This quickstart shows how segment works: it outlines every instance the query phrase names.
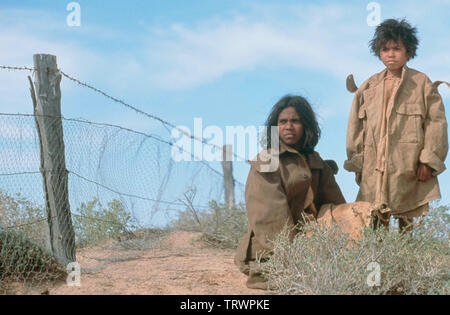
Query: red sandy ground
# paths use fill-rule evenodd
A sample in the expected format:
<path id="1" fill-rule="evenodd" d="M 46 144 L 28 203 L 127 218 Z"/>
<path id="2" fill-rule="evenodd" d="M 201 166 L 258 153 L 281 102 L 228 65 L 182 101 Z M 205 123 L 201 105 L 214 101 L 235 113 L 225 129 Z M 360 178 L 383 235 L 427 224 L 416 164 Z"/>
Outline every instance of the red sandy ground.
<path id="1" fill-rule="evenodd" d="M 190 232 L 174 231 L 164 238 L 156 248 L 137 251 L 125 251 L 119 252 L 104 248 L 91 248 L 80 250 L 77 254 L 77 260 L 83 268 L 91 271 L 81 273 L 81 287 L 68 286 L 64 283 L 49 289 L 46 293 L 53 295 L 75 294 L 104 295 L 112 294 L 129 295 L 147 294 L 154 295 L 172 295 L 176 294 L 185 295 L 263 295 L 266 291 L 248 289 L 245 285 L 246 276 L 239 271 L 233 262 L 234 251 L 219 249 L 207 246 L 198 241 L 199 234 Z M 111 259 L 102 259 L 108 263 L 104 263 L 101 268 L 91 268 L 100 261 L 99 257 L 116 257 L 117 262 L 111 262 Z"/>

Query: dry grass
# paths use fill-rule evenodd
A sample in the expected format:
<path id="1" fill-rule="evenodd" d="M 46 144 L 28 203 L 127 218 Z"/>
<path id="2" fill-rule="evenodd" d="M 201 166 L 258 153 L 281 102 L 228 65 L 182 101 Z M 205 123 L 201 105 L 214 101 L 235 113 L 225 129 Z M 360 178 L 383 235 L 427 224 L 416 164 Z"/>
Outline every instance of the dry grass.
<path id="1" fill-rule="evenodd" d="M 364 295 L 375 294 L 449 294 L 450 290 L 449 227 L 448 217 L 445 211 L 449 208 L 443 207 L 431 212 L 422 225 L 415 228 L 413 232 L 402 235 L 392 229 L 388 231 L 381 229 L 374 231 L 368 227 L 359 241 L 352 241 L 337 225 L 325 230 L 316 223 L 309 224 L 305 227 L 313 232 L 311 237 L 299 232 L 292 244 L 288 238 L 287 229 L 274 241 L 274 251 L 272 257 L 266 262 L 260 265 L 275 293 L 284 294 L 360 294 Z M 380 285 L 369 286 L 368 281 L 376 282 L 374 276 L 376 270 L 372 269 L 370 263 L 377 263 L 380 268 Z"/>
<path id="2" fill-rule="evenodd" d="M 201 240 L 214 247 L 221 248 L 237 248 L 242 237 L 247 231 L 247 217 L 245 208 L 242 204 L 232 209 L 227 209 L 224 204 L 219 204 L 212 200 L 209 210 L 203 211 L 199 211 L 192 208 L 180 213 L 178 219 L 172 223 L 172 228 L 180 230 L 202 232 Z"/>

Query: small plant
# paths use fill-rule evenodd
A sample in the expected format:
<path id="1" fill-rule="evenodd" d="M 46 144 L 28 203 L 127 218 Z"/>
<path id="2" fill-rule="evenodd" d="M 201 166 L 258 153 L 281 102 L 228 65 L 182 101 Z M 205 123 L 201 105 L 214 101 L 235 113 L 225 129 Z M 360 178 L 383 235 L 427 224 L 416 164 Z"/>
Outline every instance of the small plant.
<path id="1" fill-rule="evenodd" d="M 220 248 L 237 248 L 242 237 L 247 231 L 247 217 L 245 207 L 242 203 L 230 210 L 225 204 L 213 200 L 209 202 L 209 208 L 206 210 L 197 210 L 193 204 L 193 200 L 195 196 L 195 191 L 190 191 L 185 194 L 185 200 L 183 200 L 186 206 L 186 210 L 180 212 L 178 218 L 172 223 L 173 228 L 177 229 L 200 232 L 202 233 L 201 239 L 211 245 Z"/>
<path id="2" fill-rule="evenodd" d="M 215 201 L 211 201 L 209 204 L 210 210 L 203 217 L 202 239 L 212 245 L 222 248 L 237 248 L 242 237 L 247 231 L 247 217 L 245 209 L 242 204 L 232 209 L 228 209 L 225 204 L 219 204 Z"/>
<path id="3" fill-rule="evenodd" d="M 96 197 L 94 199 L 86 203 L 83 202 L 81 205 L 73 215 L 73 222 L 76 238 L 77 247 L 83 247 L 95 245 L 108 238 L 118 239 L 123 234 L 128 232 L 131 224 L 131 217 L 125 210 L 122 203 L 115 199 L 108 203 L 105 209 Z"/>
<path id="4" fill-rule="evenodd" d="M 45 246 L 47 239 L 47 235 L 48 231 L 45 212 L 44 208 L 35 204 L 19 194 L 11 196 L 0 189 L 0 227 L 14 229 L 15 231 L 19 231 L 39 245 Z"/>

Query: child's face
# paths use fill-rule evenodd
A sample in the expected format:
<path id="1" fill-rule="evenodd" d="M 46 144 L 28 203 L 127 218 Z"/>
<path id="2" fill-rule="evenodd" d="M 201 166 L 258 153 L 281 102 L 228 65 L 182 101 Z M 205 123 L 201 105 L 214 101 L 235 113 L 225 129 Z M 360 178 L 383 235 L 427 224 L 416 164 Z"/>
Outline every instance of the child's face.
<path id="1" fill-rule="evenodd" d="M 391 72 L 396 73 L 401 72 L 401 70 L 408 60 L 409 59 L 404 45 L 400 39 L 397 41 L 389 40 L 380 50 L 380 59 L 384 64 Z"/>
<path id="2" fill-rule="evenodd" d="M 282 141 L 286 144 L 290 146 L 297 145 L 301 139 L 303 135 L 303 126 L 299 115 L 294 107 L 288 107 L 281 111 L 278 118 L 278 122 L 279 136 Z"/>

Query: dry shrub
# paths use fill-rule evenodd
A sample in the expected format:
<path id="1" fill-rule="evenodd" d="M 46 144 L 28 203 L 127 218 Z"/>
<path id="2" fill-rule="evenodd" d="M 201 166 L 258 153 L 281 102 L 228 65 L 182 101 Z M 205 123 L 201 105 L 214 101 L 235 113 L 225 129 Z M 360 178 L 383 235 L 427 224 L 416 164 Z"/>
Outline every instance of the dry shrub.
<path id="1" fill-rule="evenodd" d="M 382 228 L 375 231 L 370 228 L 365 229 L 361 239 L 357 241 L 351 240 L 336 224 L 328 228 L 322 228 L 316 223 L 310 223 L 303 227 L 313 232 L 311 236 L 307 236 L 303 233 L 298 233 L 293 242 L 289 241 L 287 228 L 282 232 L 277 239 L 273 241 L 274 249 L 273 254 L 268 261 L 260 264 L 263 271 L 275 293 L 284 294 L 408 294 L 450 294 L 449 224 L 448 207 L 440 207 L 431 211 L 422 224 L 415 227 L 412 233 L 400 234 L 394 229 L 388 231 Z M 380 280 L 378 286 L 373 276 L 377 270 L 371 268 L 371 262 L 380 267 Z"/>
<path id="2" fill-rule="evenodd" d="M 229 209 L 215 205 L 212 210 L 209 216 L 206 216 L 207 220 L 203 226 L 202 233 L 202 239 L 212 245 L 221 248 L 230 248 L 234 249 L 237 248 L 243 236 L 247 231 L 247 215 L 245 210 L 242 206 L 234 209 Z"/>
<path id="3" fill-rule="evenodd" d="M 26 293 L 27 289 L 31 289 L 52 283 L 58 280 L 63 280 L 67 275 L 65 267 L 58 264 L 52 255 L 35 243 L 23 235 L 23 233 L 7 229 L 0 228 L 0 294 Z"/>
<path id="4" fill-rule="evenodd" d="M 241 204 L 232 209 L 228 209 L 224 204 L 219 204 L 215 201 L 209 202 L 209 209 L 202 211 L 190 207 L 185 211 L 180 212 L 178 219 L 172 222 L 172 228 L 182 230 L 199 232 L 203 233 L 201 239 L 212 246 L 220 248 L 229 248 L 233 249 L 237 248 L 242 237 L 247 231 L 247 217 L 245 207 Z"/>

